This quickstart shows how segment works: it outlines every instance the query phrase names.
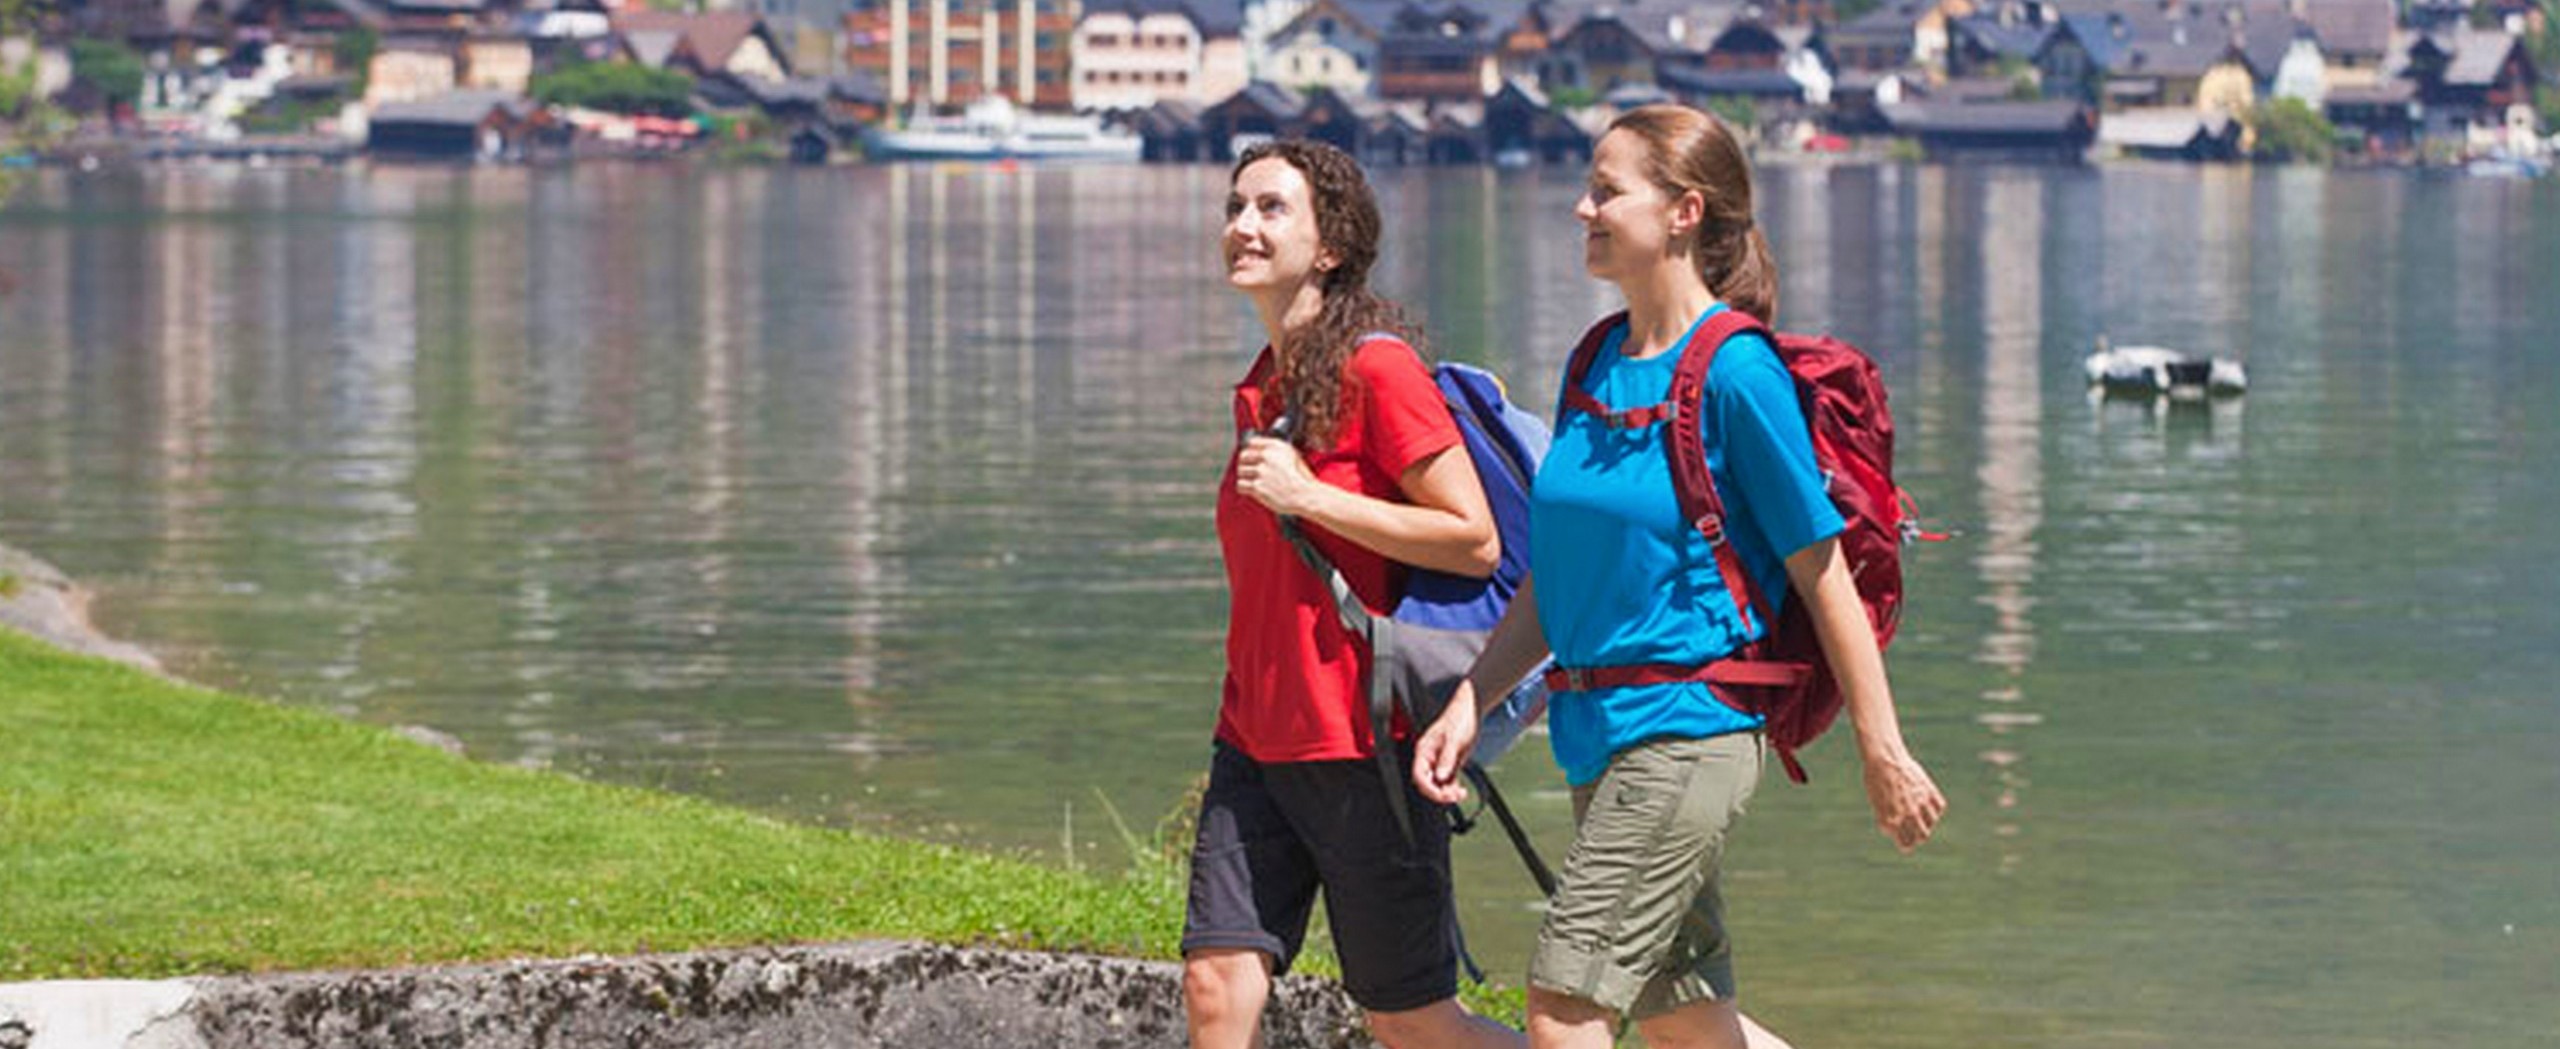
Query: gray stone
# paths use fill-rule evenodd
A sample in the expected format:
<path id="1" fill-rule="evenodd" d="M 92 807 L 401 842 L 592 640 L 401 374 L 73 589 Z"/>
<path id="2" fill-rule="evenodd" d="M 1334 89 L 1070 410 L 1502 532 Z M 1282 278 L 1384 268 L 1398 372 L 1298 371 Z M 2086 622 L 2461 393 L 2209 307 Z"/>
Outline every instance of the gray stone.
<path id="1" fill-rule="evenodd" d="M 434 1045 L 486 1049 L 716 1045 L 742 1047 L 1007 1047 L 1011 1046 L 1178 1047 L 1186 1044 L 1178 968 L 1173 963 L 883 942 L 388 971 L 203 980 L 191 1011 L 208 1048 L 338 1046 L 396 1049 Z M 1271 1049 L 1348 1049 L 1369 1044 L 1355 1008 L 1331 982 L 1291 977 L 1278 987 L 1265 1025 Z"/>
<path id="2" fill-rule="evenodd" d="M 22 551 L 0 544 L 0 624 L 72 651 L 126 663 L 157 673 L 163 671 L 156 658 L 140 647 L 103 636 L 88 621 L 89 592 L 75 585 L 53 565 Z"/>

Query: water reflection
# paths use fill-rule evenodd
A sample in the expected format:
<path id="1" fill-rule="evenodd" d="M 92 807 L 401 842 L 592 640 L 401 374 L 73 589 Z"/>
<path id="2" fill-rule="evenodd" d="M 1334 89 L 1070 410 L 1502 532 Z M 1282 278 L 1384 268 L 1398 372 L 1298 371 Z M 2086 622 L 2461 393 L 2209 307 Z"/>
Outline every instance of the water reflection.
<path id="1" fill-rule="evenodd" d="M 2043 271 L 2044 187 L 2041 179 L 2012 176 L 1987 179 L 1968 225 L 1980 231 L 1978 286 L 1983 289 L 1983 369 L 1980 450 L 1976 474 L 1982 524 L 1973 563 L 1982 588 L 1977 599 L 1993 611 L 1993 624 L 1982 635 L 1972 658 L 1998 672 L 1979 695 L 1989 705 L 1973 717 L 1993 739 L 1979 757 L 1991 768 L 2000 792 L 1991 800 L 1995 834 L 2004 839 L 1999 870 L 2010 873 L 2022 862 L 2025 815 L 2021 794 L 2028 785 L 2025 731 L 2043 723 L 2046 715 L 2028 693 L 2026 679 L 2036 654 L 2037 637 L 2033 619 L 2044 489 L 2042 444 L 2045 343 Z"/>

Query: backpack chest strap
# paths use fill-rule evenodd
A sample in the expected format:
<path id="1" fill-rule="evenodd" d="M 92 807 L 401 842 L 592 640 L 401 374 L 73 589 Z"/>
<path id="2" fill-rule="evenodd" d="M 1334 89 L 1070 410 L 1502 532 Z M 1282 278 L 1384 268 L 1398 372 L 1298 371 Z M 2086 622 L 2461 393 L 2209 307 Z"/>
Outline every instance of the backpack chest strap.
<path id="1" fill-rule="evenodd" d="M 1564 399 L 1568 409 L 1595 417 L 1612 429 L 1623 430 L 1642 429 L 1673 418 L 1676 411 L 1676 402 L 1671 400 L 1640 408 L 1626 409 L 1612 409 L 1578 386 L 1566 388 Z"/>

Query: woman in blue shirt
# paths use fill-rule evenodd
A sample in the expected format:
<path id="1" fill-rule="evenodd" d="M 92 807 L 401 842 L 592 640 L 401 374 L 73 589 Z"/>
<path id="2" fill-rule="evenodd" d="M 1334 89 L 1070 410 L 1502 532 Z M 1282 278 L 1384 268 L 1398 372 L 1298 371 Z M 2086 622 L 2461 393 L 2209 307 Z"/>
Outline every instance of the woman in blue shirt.
<path id="1" fill-rule="evenodd" d="M 1701 681 L 1669 681 L 1558 692 L 1549 705 L 1552 746 L 1574 792 L 1577 831 L 1530 963 L 1528 1006 L 1533 1047 L 1608 1047 L 1619 1015 L 1634 1018 L 1650 1046 L 1783 1046 L 1737 1008 L 1716 872 L 1726 835 L 1754 788 L 1764 758 L 1759 719 L 1718 701 Z M 1725 587 L 1709 545 L 1680 513 L 1663 444 L 1668 423 L 1621 430 L 1586 412 L 1565 412 L 1533 488 L 1532 574 L 1456 699 L 1418 744 L 1414 777 L 1427 797 L 1455 803 L 1481 713 L 1550 651 L 1568 669 L 1663 664 L 1704 667 L 1759 636 Z M 1581 388 L 1614 410 L 1663 403 L 1680 353 L 1709 316 L 1726 308 L 1772 317 L 1778 276 L 1765 239 L 1752 222 L 1750 174 L 1741 149 L 1721 123 L 1691 108 L 1648 105 L 1619 117 L 1599 142 L 1577 217 L 1586 229 L 1586 268 L 1625 294 L 1628 320 L 1608 335 Z M 1945 809 L 1944 797 L 1903 743 L 1880 653 L 1836 539 L 1843 523 L 1827 495 L 1792 379 L 1765 338 L 1745 333 L 1721 347 L 1708 374 L 1700 423 L 1708 464 L 1728 507 L 1727 536 L 1764 594 L 1806 601 L 1856 731 L 1867 792 L 1880 829 L 1906 852 L 1924 842 Z"/>

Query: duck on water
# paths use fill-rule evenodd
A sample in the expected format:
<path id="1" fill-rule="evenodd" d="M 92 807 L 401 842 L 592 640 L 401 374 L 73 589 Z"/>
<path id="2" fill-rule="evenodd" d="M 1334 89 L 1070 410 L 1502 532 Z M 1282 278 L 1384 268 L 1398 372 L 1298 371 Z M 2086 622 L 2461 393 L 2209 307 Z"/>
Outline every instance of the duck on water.
<path id="1" fill-rule="evenodd" d="M 2108 335 L 2098 335 L 2094 351 L 2083 362 L 2089 384 L 2104 393 L 2140 396 L 2200 397 L 2237 394 L 2246 391 L 2247 377 L 2241 362 L 2233 359 L 2199 357 L 2166 347 L 2150 346 L 2111 347 Z"/>

